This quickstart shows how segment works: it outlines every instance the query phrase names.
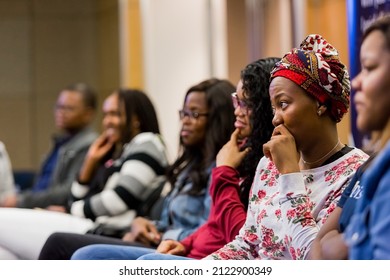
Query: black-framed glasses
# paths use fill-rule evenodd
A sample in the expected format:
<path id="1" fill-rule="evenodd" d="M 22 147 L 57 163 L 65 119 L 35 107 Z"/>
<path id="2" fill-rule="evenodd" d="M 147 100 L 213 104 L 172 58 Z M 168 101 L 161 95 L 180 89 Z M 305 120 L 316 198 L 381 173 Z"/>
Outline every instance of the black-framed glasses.
<path id="1" fill-rule="evenodd" d="M 193 120 L 197 120 L 199 117 L 204 116 L 208 116 L 208 113 L 201 113 L 194 111 L 186 110 L 182 109 L 184 110 L 179 110 L 179 114 L 180 120 L 184 119 L 184 117 L 188 117 Z"/>
<path id="2" fill-rule="evenodd" d="M 71 113 L 77 110 L 78 108 L 74 106 L 71 106 L 59 104 L 55 104 L 54 109 L 56 111 L 60 111 L 68 113 Z"/>
<path id="3" fill-rule="evenodd" d="M 241 112 L 246 115 L 247 115 L 249 111 L 251 108 L 246 101 L 242 100 L 239 99 L 237 93 L 235 92 L 231 94 L 234 109 L 236 109 L 238 107 L 240 107 Z"/>

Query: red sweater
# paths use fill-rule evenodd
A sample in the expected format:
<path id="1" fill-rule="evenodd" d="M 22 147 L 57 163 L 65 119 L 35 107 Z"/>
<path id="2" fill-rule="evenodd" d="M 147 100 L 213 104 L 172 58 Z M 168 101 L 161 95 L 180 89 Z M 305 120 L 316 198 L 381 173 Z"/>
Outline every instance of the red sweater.
<path id="1" fill-rule="evenodd" d="M 209 217 L 206 223 L 195 232 L 180 242 L 185 246 L 188 253 L 186 257 L 197 259 L 203 258 L 219 249 L 234 239 L 245 222 L 246 216 L 246 211 L 239 197 L 239 174 L 235 169 L 227 166 L 221 166 L 213 169 L 212 174 L 212 180 L 210 188 L 210 194 L 212 199 L 212 203 Z"/>

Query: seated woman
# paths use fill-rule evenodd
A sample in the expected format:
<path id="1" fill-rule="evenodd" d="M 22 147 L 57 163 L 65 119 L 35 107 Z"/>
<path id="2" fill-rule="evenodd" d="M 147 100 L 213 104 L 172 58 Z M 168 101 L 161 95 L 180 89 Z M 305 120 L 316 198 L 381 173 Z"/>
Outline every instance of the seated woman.
<path id="1" fill-rule="evenodd" d="M 209 79 L 190 88 L 185 95 L 183 109 L 179 111 L 182 126 L 180 134 L 181 153 L 174 163 L 169 167 L 168 176 L 172 189 L 165 199 L 162 208 L 160 219 L 152 221 L 144 217 L 138 217 L 131 223 L 131 231 L 124 236 L 123 240 L 115 238 L 107 238 L 99 236 L 61 233 L 53 234 L 47 241 L 40 255 L 39 259 L 69 259 L 75 250 L 90 244 L 121 244 L 134 245 L 134 242 L 147 247 L 155 247 L 164 239 L 182 240 L 195 231 L 206 221 L 209 215 L 210 205 L 209 187 L 211 171 L 215 164 L 215 158 L 219 150 L 228 140 L 234 128 L 233 106 L 231 100 L 231 94 L 236 88 L 228 81 L 216 79 Z M 139 248 L 153 251 L 154 249 Z"/>
<path id="2" fill-rule="evenodd" d="M 271 72 L 270 96 L 274 114 L 273 123 L 275 127 L 270 141 L 263 146 L 265 156 L 259 161 L 250 197 L 246 220 L 244 225 L 234 240 L 207 257 L 207 259 L 305 259 L 319 230 L 335 207 L 342 192 L 359 166 L 369 157 L 361 150 L 341 144 L 338 138 L 336 123 L 340 121 L 349 106 L 350 82 L 346 67 L 340 62 L 337 50 L 319 35 L 309 35 L 302 43 L 298 49 L 295 48 L 284 56 Z"/>
<path id="3" fill-rule="evenodd" d="M 76 233 L 85 233 L 94 227 L 95 223 L 106 223 L 123 219 L 128 224 L 135 215 L 136 211 L 161 183 L 166 180 L 165 176 L 166 168 L 168 164 L 165 151 L 165 146 L 159 134 L 159 126 L 154 108 L 150 100 L 143 92 L 136 90 L 120 90 L 113 93 L 105 99 L 103 106 L 103 132 L 91 146 L 86 156 L 78 177 L 78 181 L 73 183 L 71 202 L 67 210 L 60 206 L 51 206 L 47 209 L 68 213 L 62 213 L 50 211 L 10 208 L 0 208 L 0 222 L 2 226 L 0 238 L 0 246 L 22 259 L 36 259 L 44 243 L 49 235 L 58 231 L 64 231 Z"/>
<path id="4" fill-rule="evenodd" d="M 278 58 L 266 58 L 254 62 L 246 66 L 241 73 L 241 78 L 237 86 L 236 92 L 232 96 L 236 119 L 235 125 L 236 129 L 230 140 L 219 152 L 216 159 L 217 167 L 213 169 L 210 193 L 212 200 L 210 215 L 206 223 L 195 232 L 182 241 L 172 240 L 164 240 L 157 248 L 157 255 L 145 250 L 146 254 L 140 257 L 141 250 L 129 246 L 99 245 L 88 246 L 77 250 L 72 259 L 132 259 L 139 257 L 138 259 L 176 259 L 191 258 L 200 259 L 220 248 L 235 238 L 245 221 L 249 192 L 255 173 L 256 166 L 263 154 L 262 149 L 263 144 L 267 142 L 271 136 L 273 128 L 272 123 L 272 111 L 268 93 L 270 73 Z"/>
<path id="5" fill-rule="evenodd" d="M 390 68 L 390 16 L 388 15 L 376 20 L 367 28 L 363 35 L 363 40 L 360 51 L 360 56 L 362 68 L 360 73 L 352 82 L 352 86 L 356 91 L 354 101 L 358 115 L 356 121 L 358 129 L 365 133 L 375 133 L 374 154 L 361 171 L 356 183 L 349 186 L 349 192 L 344 192 L 345 197 L 321 230 L 313 245 L 310 256 L 315 259 L 390 259 L 390 248 L 388 240 L 390 232 L 389 208 L 388 203 L 390 196 L 389 190 L 390 178 L 390 120 L 389 109 L 390 101 L 388 75 Z"/>

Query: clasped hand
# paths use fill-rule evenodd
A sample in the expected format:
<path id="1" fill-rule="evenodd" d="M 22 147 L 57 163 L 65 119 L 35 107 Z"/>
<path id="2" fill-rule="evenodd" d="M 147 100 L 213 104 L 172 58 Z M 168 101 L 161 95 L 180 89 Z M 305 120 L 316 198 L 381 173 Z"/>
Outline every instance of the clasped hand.
<path id="1" fill-rule="evenodd" d="M 142 217 L 138 217 L 134 219 L 131 225 L 131 231 L 125 234 L 121 240 L 131 242 L 139 242 L 144 244 L 148 246 L 155 246 L 159 244 L 161 239 L 161 236 L 154 224 L 150 221 Z"/>

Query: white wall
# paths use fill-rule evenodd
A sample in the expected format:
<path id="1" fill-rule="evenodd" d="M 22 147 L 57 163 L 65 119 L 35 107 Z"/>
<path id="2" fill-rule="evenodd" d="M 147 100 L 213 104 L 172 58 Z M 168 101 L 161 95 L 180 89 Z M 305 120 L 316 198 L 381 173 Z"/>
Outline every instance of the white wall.
<path id="1" fill-rule="evenodd" d="M 141 0 L 141 8 L 143 43 L 145 90 L 151 97 L 157 109 L 162 132 L 168 146 L 170 160 L 175 159 L 178 150 L 180 123 L 178 115 L 178 111 L 182 106 L 185 94 L 189 87 L 213 76 L 224 79 L 226 75 L 226 39 L 224 19 L 224 0 Z"/>

